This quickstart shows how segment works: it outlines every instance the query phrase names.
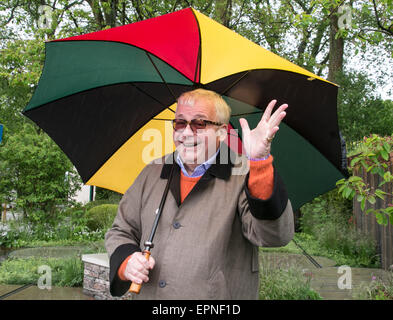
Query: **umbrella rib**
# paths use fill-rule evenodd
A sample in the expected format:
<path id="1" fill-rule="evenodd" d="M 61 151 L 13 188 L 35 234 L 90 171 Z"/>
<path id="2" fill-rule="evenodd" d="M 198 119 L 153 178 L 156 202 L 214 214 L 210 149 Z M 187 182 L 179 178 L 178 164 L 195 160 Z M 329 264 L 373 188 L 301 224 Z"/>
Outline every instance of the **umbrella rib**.
<path id="1" fill-rule="evenodd" d="M 260 114 L 264 112 L 262 111 L 254 111 L 256 112 L 252 112 L 237 114 L 231 116 L 233 117 L 246 115 L 255 114 Z"/>
<path id="2" fill-rule="evenodd" d="M 145 52 L 149 59 L 152 64 L 157 72 L 161 79 L 164 83 L 167 88 L 173 97 L 175 101 L 177 100 L 175 95 L 171 89 L 168 85 L 168 84 L 165 80 L 158 68 L 151 57 L 148 52 L 145 51 Z"/>
<path id="3" fill-rule="evenodd" d="M 239 78 L 227 87 L 222 93 L 222 95 L 225 95 L 227 92 L 228 91 L 240 81 L 246 76 L 250 73 L 251 70 L 246 71 L 240 78 Z"/>
<path id="4" fill-rule="evenodd" d="M 168 107 L 165 104 L 158 100 L 153 96 L 136 85 L 134 84 L 136 83 L 129 83 L 133 86 L 138 90 L 141 91 L 141 92 L 149 97 L 164 107 Z"/>

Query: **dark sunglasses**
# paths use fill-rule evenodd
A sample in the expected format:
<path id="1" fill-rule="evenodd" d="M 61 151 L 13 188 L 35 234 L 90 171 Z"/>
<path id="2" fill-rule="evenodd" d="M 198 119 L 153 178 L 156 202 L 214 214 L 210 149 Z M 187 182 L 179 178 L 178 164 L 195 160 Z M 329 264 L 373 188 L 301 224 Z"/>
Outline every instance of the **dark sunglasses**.
<path id="1" fill-rule="evenodd" d="M 175 119 L 173 120 L 172 121 L 173 127 L 175 131 L 184 130 L 189 125 L 195 134 L 197 130 L 200 130 L 205 129 L 208 124 L 213 125 L 219 126 L 223 124 L 220 123 L 202 119 L 193 119 L 189 121 L 182 119 Z"/>

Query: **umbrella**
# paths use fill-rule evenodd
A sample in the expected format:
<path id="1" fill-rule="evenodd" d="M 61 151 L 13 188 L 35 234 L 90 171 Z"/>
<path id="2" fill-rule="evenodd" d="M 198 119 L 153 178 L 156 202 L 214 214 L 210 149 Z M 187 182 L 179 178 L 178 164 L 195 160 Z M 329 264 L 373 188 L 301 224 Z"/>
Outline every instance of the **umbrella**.
<path id="1" fill-rule="evenodd" d="M 176 106 L 176 99 L 181 93 L 197 87 L 201 87 L 219 92 L 232 108 L 231 128 L 240 129 L 238 118 L 245 117 L 251 126 L 255 126 L 269 101 L 277 98 L 279 104 L 288 103 L 290 107 L 272 145 L 272 153 L 275 157 L 275 165 L 287 186 L 289 196 L 295 209 L 317 196 L 333 188 L 336 182 L 347 173 L 341 166 L 341 152 L 336 108 L 337 86 L 259 46 L 190 7 L 161 16 L 127 25 L 46 43 L 46 59 L 40 80 L 29 103 L 23 113 L 35 122 L 58 144 L 75 166 L 85 184 L 97 186 L 124 193 L 149 160 L 174 150 L 171 123 L 159 119 L 173 119 Z M 163 142 L 153 144 L 154 139 Z M 241 139 L 241 129 L 238 133 Z"/>

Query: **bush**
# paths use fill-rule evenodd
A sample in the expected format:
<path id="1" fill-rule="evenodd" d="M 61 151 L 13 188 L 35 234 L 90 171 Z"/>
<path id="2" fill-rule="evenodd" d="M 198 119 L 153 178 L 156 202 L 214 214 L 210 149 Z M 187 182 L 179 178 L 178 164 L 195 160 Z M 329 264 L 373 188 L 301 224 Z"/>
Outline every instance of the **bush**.
<path id="1" fill-rule="evenodd" d="M 92 208 L 87 211 L 87 226 L 91 231 L 98 230 L 106 230 L 111 227 L 117 212 L 118 205 L 114 204 L 104 204 Z"/>
<path id="2" fill-rule="evenodd" d="M 302 271 L 296 268 L 291 268 L 287 270 L 282 269 L 271 266 L 262 265 L 260 269 L 260 275 L 259 298 L 261 300 L 320 300 L 322 299 L 319 294 L 311 289 L 310 284 L 310 278 L 306 278 Z"/>
<path id="3" fill-rule="evenodd" d="M 51 273 L 52 286 L 82 286 L 83 282 L 83 271 L 84 273 L 83 263 L 78 256 L 74 258 L 59 259 L 53 258 L 46 258 L 12 259 L 8 259 L 2 262 L 0 266 L 0 284 L 17 284 L 21 285 L 28 284 L 37 284 L 38 280 L 42 275 L 38 271 L 39 267 L 44 265 L 49 266 Z"/>
<path id="4" fill-rule="evenodd" d="M 308 242 L 316 242 L 323 252 L 319 252 L 318 254 L 334 259 L 339 265 L 344 264 L 356 267 L 377 267 L 379 263 L 375 243 L 372 239 L 364 235 L 357 231 L 352 223 L 352 201 L 341 198 L 337 188 L 319 197 L 315 198 L 312 202 L 305 205 L 301 208 L 302 216 L 300 220 L 302 232 L 309 237 L 300 237 L 303 239 L 309 239 Z"/>

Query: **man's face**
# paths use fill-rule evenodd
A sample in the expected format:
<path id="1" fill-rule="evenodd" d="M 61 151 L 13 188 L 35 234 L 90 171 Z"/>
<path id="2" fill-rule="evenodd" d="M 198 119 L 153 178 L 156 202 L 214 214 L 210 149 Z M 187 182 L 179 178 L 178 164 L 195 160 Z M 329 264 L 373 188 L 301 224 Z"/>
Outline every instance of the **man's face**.
<path id="1" fill-rule="evenodd" d="M 194 169 L 199 164 L 203 163 L 215 154 L 219 146 L 220 139 L 216 131 L 221 127 L 214 125 L 208 124 L 205 129 L 198 130 L 195 134 L 189 125 L 183 130 L 174 131 L 173 137 L 176 148 L 183 161 L 189 168 Z M 200 99 L 195 99 L 193 105 L 183 104 L 182 102 L 178 102 L 175 118 L 190 121 L 194 119 L 200 119 L 218 122 L 215 108 L 212 102 L 205 98 L 198 98 Z"/>

